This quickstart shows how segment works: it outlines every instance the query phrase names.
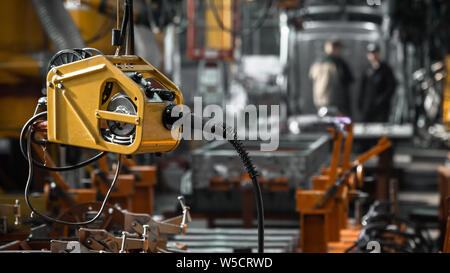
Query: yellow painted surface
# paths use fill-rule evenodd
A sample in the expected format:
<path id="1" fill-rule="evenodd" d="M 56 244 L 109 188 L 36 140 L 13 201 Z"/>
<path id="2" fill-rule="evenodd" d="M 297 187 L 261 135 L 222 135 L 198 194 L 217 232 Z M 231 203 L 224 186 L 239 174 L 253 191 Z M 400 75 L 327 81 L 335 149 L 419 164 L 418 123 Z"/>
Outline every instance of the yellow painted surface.
<path id="1" fill-rule="evenodd" d="M 116 18 L 114 15 L 108 16 L 101 14 L 97 11 L 96 3 L 92 3 L 92 6 L 88 6 L 82 4 L 77 7 L 72 8 L 68 11 L 73 20 L 78 27 L 83 38 L 87 42 L 87 46 L 97 48 L 105 54 L 114 54 L 114 49 L 111 45 L 111 33 L 112 29 L 116 27 Z M 95 1 L 87 1 L 90 2 L 97 2 Z"/>
<path id="2" fill-rule="evenodd" d="M 218 24 L 211 9 L 205 9 L 206 33 L 206 41 L 205 48 L 207 49 L 228 50 L 232 49 L 233 45 L 232 34 L 226 30 L 222 30 Z M 221 20 L 226 29 L 232 29 L 232 0 L 213 0 L 217 8 L 218 13 Z"/>
<path id="3" fill-rule="evenodd" d="M 182 104 L 183 100 L 181 92 L 173 83 L 150 64 L 138 56 L 105 56 L 99 55 L 58 67 L 58 72 L 50 71 L 46 79 L 50 84 L 47 89 L 48 103 L 48 139 L 53 142 L 125 154 L 152 152 L 166 152 L 174 149 L 179 145 L 179 140 L 173 140 L 171 131 L 165 128 L 162 122 L 162 114 L 165 108 L 165 103 L 146 102 L 146 96 L 139 86 L 122 72 L 130 70 L 142 73 L 144 78 L 152 78 L 159 82 L 162 86 L 176 93 L 175 104 Z M 101 135 L 100 130 L 105 113 L 109 100 L 102 104 L 101 99 L 105 84 L 112 81 L 116 83 L 108 100 L 122 89 L 136 105 L 137 113 L 134 117 L 136 126 L 136 134 L 135 141 L 129 145 L 120 145 L 105 141 Z M 107 119 L 119 121 L 129 120 L 129 117 L 125 119 L 114 114 L 107 114 Z M 181 129 L 174 131 L 175 134 L 181 134 Z M 57 87 L 62 83 L 62 88 Z"/>
<path id="4" fill-rule="evenodd" d="M 48 46 L 45 35 L 41 27 L 41 25 L 33 6 L 30 0 L 12 0 L 8 1 L 1 1 L 0 16 L 1 35 L 0 44 L 0 84 L 13 84 L 26 82 L 31 78 L 38 78 L 38 64 L 36 60 L 32 58 L 32 54 L 46 49 Z"/>
<path id="5" fill-rule="evenodd" d="M 0 138 L 18 138 L 21 130 L 26 121 L 32 116 L 34 111 L 37 104 L 37 98 L 32 96 L 0 96 Z"/>
<path id="6" fill-rule="evenodd" d="M 1 1 L 0 16 L 1 35 L 0 44 L 0 52 L 22 53 L 38 51 L 44 48 L 45 37 L 43 31 L 40 26 L 40 22 L 34 10 L 34 6 L 32 5 L 31 0 L 9 0 L 7 1 Z"/>

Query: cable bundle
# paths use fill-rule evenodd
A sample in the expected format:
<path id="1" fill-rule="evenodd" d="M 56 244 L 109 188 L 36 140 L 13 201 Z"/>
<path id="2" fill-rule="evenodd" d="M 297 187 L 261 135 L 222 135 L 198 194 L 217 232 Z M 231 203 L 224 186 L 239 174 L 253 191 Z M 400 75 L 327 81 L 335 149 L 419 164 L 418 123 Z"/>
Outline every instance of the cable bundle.
<path id="1" fill-rule="evenodd" d="M 371 247 L 375 241 L 380 247 L 379 251 L 383 253 L 429 253 L 434 251 L 434 245 L 427 230 L 419 225 L 408 220 L 397 216 L 389 211 L 391 203 L 386 201 L 384 202 L 376 201 L 370 208 L 367 214 L 362 219 L 363 228 L 358 239 L 346 252 L 370 252 L 374 250 Z"/>

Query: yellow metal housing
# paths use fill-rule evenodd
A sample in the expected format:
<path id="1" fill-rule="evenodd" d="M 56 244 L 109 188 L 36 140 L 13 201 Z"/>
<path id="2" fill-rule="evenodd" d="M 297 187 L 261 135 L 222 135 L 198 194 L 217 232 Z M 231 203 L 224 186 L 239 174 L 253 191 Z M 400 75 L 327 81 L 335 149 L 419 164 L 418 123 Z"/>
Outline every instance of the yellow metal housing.
<path id="1" fill-rule="evenodd" d="M 124 72 L 138 72 L 142 74 L 144 79 L 150 78 L 165 88 L 176 93 L 175 104 L 182 105 L 183 99 L 180 90 L 168 79 L 150 64 L 138 56 L 108 56 L 99 55 L 57 67 L 49 72 L 47 78 L 47 99 L 48 139 L 53 142 L 124 154 L 129 154 L 155 152 L 169 152 L 178 146 L 181 135 L 181 128 L 175 129 L 173 133 L 176 138 L 172 138 L 172 132 L 164 127 L 162 120 L 162 116 L 166 106 L 166 102 L 150 102 L 141 87 L 128 77 Z M 103 138 L 100 130 L 107 120 L 136 124 L 135 140 L 129 145 L 124 145 L 112 143 Z M 107 111 L 107 106 L 112 97 L 120 91 L 124 92 L 133 102 L 136 107 L 136 116 Z M 115 82 L 114 87 L 107 101 L 102 103 L 102 94 L 107 82 Z"/>

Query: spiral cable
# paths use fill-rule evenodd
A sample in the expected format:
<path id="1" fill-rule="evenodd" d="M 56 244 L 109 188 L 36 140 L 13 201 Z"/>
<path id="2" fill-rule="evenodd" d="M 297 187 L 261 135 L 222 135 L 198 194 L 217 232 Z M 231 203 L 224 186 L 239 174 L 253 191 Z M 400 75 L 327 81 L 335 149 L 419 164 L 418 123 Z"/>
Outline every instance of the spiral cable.
<path id="1" fill-rule="evenodd" d="M 212 134 L 217 132 L 216 128 L 220 128 L 222 133 L 222 137 L 228 140 L 229 143 L 231 144 L 238 154 L 245 168 L 248 173 L 253 185 L 255 195 L 256 207 L 257 211 L 258 229 L 258 253 L 264 253 L 264 215 L 263 202 L 261 190 L 257 177 L 258 177 L 258 173 L 247 151 L 246 150 L 242 141 L 238 139 L 237 133 L 235 129 L 229 127 L 224 124 L 219 122 L 214 124 L 211 128 Z M 207 123 L 207 120 L 197 116 L 191 113 L 192 118 L 201 120 L 202 125 L 203 124 Z M 190 124 L 197 124 L 194 122 Z"/>

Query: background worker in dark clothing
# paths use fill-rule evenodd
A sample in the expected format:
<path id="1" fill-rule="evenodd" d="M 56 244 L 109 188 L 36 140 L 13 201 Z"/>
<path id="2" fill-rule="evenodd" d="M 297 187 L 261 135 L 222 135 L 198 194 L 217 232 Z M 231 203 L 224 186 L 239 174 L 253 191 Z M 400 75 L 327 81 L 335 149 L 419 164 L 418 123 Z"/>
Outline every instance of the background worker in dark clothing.
<path id="1" fill-rule="evenodd" d="M 347 115 L 351 115 L 350 104 L 350 85 L 353 83 L 354 79 L 349 67 L 343 58 L 341 57 L 342 45 L 339 41 L 331 40 L 326 42 L 324 50 L 325 50 L 326 56 L 319 59 L 310 68 L 309 75 L 313 82 L 313 97 L 316 108 L 327 107 L 331 113 Z"/>
<path id="2" fill-rule="evenodd" d="M 392 70 L 387 63 L 381 61 L 381 55 L 379 45 L 371 43 L 367 47 L 367 57 L 370 64 L 363 74 L 359 96 L 359 104 L 361 116 L 361 120 L 364 122 L 388 122 L 391 106 L 391 100 L 395 92 L 397 84 L 395 77 Z"/>

